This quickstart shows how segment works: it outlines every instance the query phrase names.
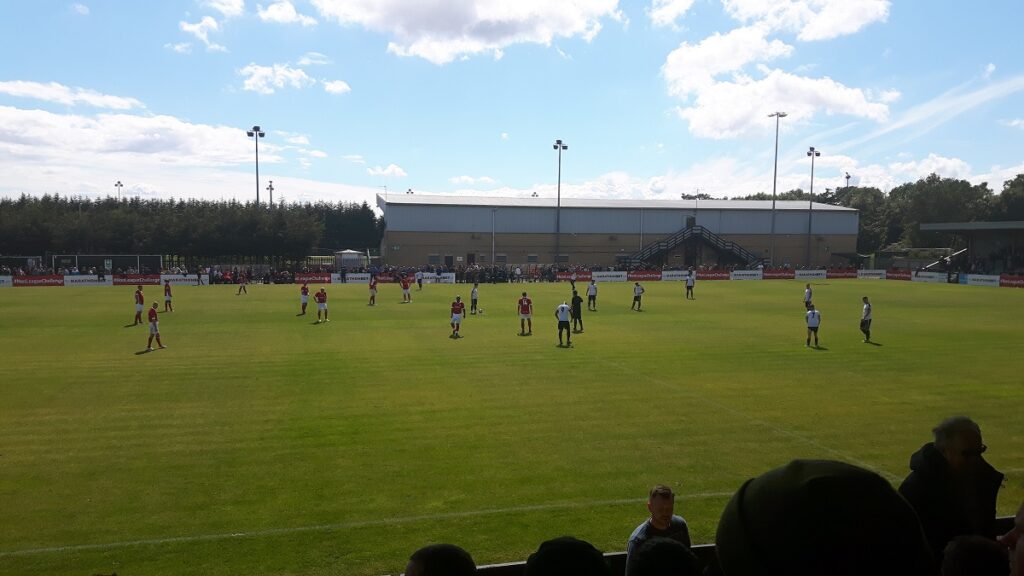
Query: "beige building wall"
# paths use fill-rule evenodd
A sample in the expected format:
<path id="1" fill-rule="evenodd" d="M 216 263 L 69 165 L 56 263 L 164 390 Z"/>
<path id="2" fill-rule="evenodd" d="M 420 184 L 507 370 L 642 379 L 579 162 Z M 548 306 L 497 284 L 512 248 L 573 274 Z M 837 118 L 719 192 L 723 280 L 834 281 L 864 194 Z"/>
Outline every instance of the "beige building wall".
<path id="1" fill-rule="evenodd" d="M 436 256 L 439 264 L 464 265 L 474 262 L 484 265 L 491 264 L 492 238 L 491 234 L 403 232 L 387 231 L 382 243 L 388 264 L 402 266 L 420 266 L 430 263 L 430 256 Z M 662 235 L 615 234 L 561 234 L 560 252 L 568 256 L 568 264 L 611 266 L 616 264 L 618 256 L 629 256 L 647 244 L 668 236 Z M 555 234 L 497 234 L 493 237 L 495 260 L 498 264 L 519 265 L 548 265 L 554 262 Z M 832 256 L 837 253 L 853 253 L 856 249 L 856 235 L 816 235 L 810 241 L 811 267 L 844 263 L 845 259 Z M 804 266 L 807 262 L 808 244 L 807 235 L 780 235 L 775 236 L 775 261 L 795 267 Z M 771 236 L 765 235 L 721 235 L 723 239 L 737 243 L 753 253 L 768 258 Z M 716 252 L 710 245 L 702 244 L 698 252 L 698 264 L 715 264 L 718 260 Z M 667 263 L 671 266 L 683 261 L 682 246 L 668 254 Z"/>

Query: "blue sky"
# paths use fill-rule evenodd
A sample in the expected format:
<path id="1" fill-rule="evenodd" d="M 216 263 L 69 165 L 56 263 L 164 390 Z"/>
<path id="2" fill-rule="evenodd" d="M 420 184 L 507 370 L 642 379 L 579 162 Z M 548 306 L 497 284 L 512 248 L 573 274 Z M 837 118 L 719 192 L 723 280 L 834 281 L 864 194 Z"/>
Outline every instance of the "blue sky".
<path id="1" fill-rule="evenodd" d="M 554 195 L 557 165 L 553 139 L 564 139 L 562 193 L 568 196 L 667 199 L 698 190 L 719 197 L 771 191 L 775 124 L 768 114 L 780 109 L 779 190 L 810 185 L 809 145 L 822 151 L 815 168 L 815 190 L 851 183 L 889 188 L 931 173 L 989 183 L 993 189 L 1024 169 L 1024 48 L 1019 29 L 1024 6 L 1019 0 L 992 0 L 983 3 L 869 0 L 577 0 L 571 3 L 540 0 L 197 0 L 38 2 L 4 2 L 0 24 L 0 195 L 55 193 L 96 197 L 115 193 L 114 181 L 123 181 L 125 193 L 147 197 L 254 198 L 254 144 L 244 130 L 259 123 L 268 135 L 260 141 L 261 193 L 273 179 L 276 199 L 369 201 L 386 186 L 390 192 L 517 196 Z"/>

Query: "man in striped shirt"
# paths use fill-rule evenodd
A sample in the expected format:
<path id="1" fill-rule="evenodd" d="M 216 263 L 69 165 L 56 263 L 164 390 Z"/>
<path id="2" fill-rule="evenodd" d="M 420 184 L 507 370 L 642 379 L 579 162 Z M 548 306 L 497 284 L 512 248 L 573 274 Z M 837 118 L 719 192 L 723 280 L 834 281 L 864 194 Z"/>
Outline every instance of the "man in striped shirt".
<path id="1" fill-rule="evenodd" d="M 867 296 L 862 297 L 863 304 L 862 317 L 860 323 L 860 329 L 864 335 L 864 343 L 871 343 L 871 336 L 870 332 L 872 320 L 872 306 Z"/>

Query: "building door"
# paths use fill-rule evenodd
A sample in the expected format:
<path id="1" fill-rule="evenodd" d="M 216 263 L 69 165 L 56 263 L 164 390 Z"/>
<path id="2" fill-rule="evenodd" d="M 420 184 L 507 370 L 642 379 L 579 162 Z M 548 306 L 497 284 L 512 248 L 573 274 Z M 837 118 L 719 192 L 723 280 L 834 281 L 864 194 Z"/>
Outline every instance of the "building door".
<path id="1" fill-rule="evenodd" d="M 474 253 L 468 253 L 466 259 L 467 265 L 472 265 L 476 263 L 476 254 Z"/>
<path id="2" fill-rule="evenodd" d="M 445 255 L 444 259 L 445 261 L 445 266 L 450 269 L 454 267 L 454 256 L 450 255 Z"/>

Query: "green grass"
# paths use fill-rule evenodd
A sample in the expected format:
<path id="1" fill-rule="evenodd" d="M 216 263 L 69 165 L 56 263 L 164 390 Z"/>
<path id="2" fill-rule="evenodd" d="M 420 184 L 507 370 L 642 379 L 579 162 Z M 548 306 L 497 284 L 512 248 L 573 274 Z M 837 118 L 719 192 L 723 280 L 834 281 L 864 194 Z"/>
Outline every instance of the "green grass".
<path id="1" fill-rule="evenodd" d="M 574 336 L 574 349 L 558 349 L 553 308 L 567 295 L 568 285 L 482 286 L 484 316 L 467 318 L 461 341 L 448 339 L 448 302 L 468 286 L 429 286 L 404 306 L 396 286 L 383 285 L 377 308 L 366 307 L 366 286 L 327 286 L 333 322 L 319 326 L 297 316 L 297 286 L 253 286 L 246 297 L 227 286 L 176 288 L 176 312 L 160 316 L 167 350 L 141 355 L 146 327 L 123 328 L 133 315 L 132 288 L 19 288 L 0 291 L 0 574 L 323 574 L 374 575 L 400 572 L 409 553 L 428 542 L 448 541 L 463 545 L 480 564 L 524 559 L 543 539 L 569 533 L 616 551 L 646 514 L 643 499 L 651 484 L 668 483 L 680 493 L 676 509 L 689 520 L 696 542 L 710 542 L 727 496 L 747 478 L 795 458 L 839 458 L 869 466 L 897 482 L 906 474 L 909 455 L 929 439 L 930 428 L 949 414 L 968 413 L 982 424 L 990 462 L 1007 473 L 998 512 L 1010 515 L 1024 498 L 1024 359 L 1024 290 L 875 281 L 828 281 L 815 285 L 815 300 L 823 314 L 822 350 L 804 349 L 802 282 L 699 282 L 696 302 L 686 302 L 681 283 L 648 283 L 644 313 L 629 312 L 631 284 L 601 284 L 598 313 L 585 314 L 586 333 Z M 534 337 L 519 337 L 514 302 L 522 286 L 535 298 Z M 857 326 L 862 294 L 875 304 L 874 336 L 882 346 L 863 345 Z"/>

